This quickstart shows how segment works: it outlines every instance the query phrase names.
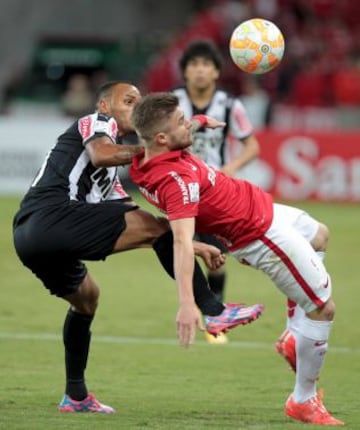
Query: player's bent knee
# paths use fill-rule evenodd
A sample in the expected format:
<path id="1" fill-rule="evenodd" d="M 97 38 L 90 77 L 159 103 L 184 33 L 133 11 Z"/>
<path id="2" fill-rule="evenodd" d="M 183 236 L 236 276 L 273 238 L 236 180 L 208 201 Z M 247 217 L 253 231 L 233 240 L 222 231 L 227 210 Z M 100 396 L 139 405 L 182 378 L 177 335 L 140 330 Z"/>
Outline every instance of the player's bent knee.
<path id="1" fill-rule="evenodd" d="M 335 315 L 335 302 L 330 298 L 322 309 L 322 315 L 327 319 L 325 320 L 331 321 L 334 319 Z"/>
<path id="2" fill-rule="evenodd" d="M 151 243 L 157 238 L 168 231 L 170 228 L 170 226 L 166 218 L 160 217 L 158 217 L 151 214 L 148 214 L 151 216 L 147 218 L 148 225 L 148 229 L 147 229 Z"/>
<path id="3" fill-rule="evenodd" d="M 143 247 L 150 247 L 157 238 L 169 230 L 169 226 L 168 222 L 165 218 L 156 216 L 148 212 L 139 209 L 126 213 L 125 217 L 126 223 L 126 228 L 115 243 L 114 252 L 120 252 L 125 250 Z"/>
<path id="4" fill-rule="evenodd" d="M 88 273 L 76 293 L 71 295 L 66 298 L 77 312 L 90 315 L 93 315 L 96 311 L 98 304 L 100 293 L 99 287 L 95 283 L 89 275 Z"/>
<path id="5" fill-rule="evenodd" d="M 319 320 L 324 321 L 331 321 L 334 319 L 335 315 L 335 303 L 331 297 L 323 306 L 307 314 L 311 319 Z"/>
<path id="6" fill-rule="evenodd" d="M 328 228 L 325 224 L 321 223 L 319 223 L 319 227 L 317 232 L 314 238 L 311 243 L 315 251 L 326 251 L 328 245 L 330 234 L 330 232 Z"/>

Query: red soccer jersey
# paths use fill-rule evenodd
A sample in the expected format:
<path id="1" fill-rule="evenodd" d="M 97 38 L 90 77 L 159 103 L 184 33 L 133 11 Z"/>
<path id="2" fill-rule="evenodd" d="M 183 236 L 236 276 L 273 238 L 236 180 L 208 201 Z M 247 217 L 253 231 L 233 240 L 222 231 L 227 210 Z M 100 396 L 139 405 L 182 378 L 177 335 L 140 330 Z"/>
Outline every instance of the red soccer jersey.
<path id="1" fill-rule="evenodd" d="M 199 233 L 206 233 L 218 236 L 223 241 L 230 251 L 238 249 L 261 237 L 271 224 L 273 213 L 273 206 L 272 197 L 258 187 L 247 182 L 229 177 L 217 170 L 211 168 L 198 158 L 185 150 L 172 152 L 160 155 L 141 165 L 144 154 L 139 154 L 134 158 L 130 171 L 131 178 L 139 187 L 140 191 L 149 202 L 167 214 L 169 220 L 196 217 L 195 231 Z"/>

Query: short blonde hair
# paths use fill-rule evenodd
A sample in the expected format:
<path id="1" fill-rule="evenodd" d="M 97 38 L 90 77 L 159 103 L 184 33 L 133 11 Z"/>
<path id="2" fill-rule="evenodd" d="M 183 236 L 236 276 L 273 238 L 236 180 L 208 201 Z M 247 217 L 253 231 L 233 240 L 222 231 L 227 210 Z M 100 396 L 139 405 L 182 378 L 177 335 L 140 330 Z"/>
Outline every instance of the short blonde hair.
<path id="1" fill-rule="evenodd" d="M 135 107 L 132 116 L 132 121 L 135 129 L 140 137 L 146 142 L 152 139 L 155 134 L 161 131 L 165 131 L 166 125 L 170 117 L 179 105 L 179 100 L 173 93 L 167 92 L 160 93 L 153 93 L 143 97 L 139 103 Z"/>

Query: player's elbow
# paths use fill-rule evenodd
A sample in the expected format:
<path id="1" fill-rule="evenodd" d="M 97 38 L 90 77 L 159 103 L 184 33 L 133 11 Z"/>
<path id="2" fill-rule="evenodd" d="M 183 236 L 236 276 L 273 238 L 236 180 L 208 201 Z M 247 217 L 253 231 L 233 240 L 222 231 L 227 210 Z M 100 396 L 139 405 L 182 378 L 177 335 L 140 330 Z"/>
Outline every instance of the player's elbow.
<path id="1" fill-rule="evenodd" d="M 91 163 L 95 168 L 109 167 L 109 161 L 108 163 L 109 153 L 109 148 L 111 148 L 112 150 L 113 144 L 109 142 L 109 138 L 106 136 L 102 136 L 88 142 L 85 147 Z"/>
<path id="2" fill-rule="evenodd" d="M 254 137 L 253 146 L 253 152 L 254 158 L 256 158 L 260 156 L 261 151 L 259 143 L 257 139 L 255 138 Z"/>
<path id="3" fill-rule="evenodd" d="M 249 155 L 251 155 L 251 159 L 255 159 L 255 158 L 259 157 L 261 151 L 260 149 L 260 145 L 257 139 L 254 135 L 250 135 L 250 136 L 246 138 L 243 142 L 243 143 L 246 147 Z"/>

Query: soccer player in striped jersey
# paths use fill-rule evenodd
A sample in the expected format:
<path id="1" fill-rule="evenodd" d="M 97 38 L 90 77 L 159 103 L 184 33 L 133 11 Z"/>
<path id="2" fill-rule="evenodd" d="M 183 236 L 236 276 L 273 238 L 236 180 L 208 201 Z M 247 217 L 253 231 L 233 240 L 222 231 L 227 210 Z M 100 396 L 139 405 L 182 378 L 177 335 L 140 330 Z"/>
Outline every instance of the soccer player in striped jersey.
<path id="1" fill-rule="evenodd" d="M 180 59 L 180 67 L 185 86 L 172 90 L 179 99 L 179 103 L 185 114 L 186 119 L 198 114 L 204 114 L 226 123 L 225 127 L 221 129 L 200 128 L 194 135 L 193 144 L 189 150 L 210 165 L 232 176 L 239 175 L 243 177 L 252 166 L 259 153 L 259 144 L 244 107 L 238 98 L 218 88 L 217 83 L 221 72 L 222 58 L 218 49 L 211 41 L 199 40 L 191 43 L 184 51 Z M 209 286 L 219 299 L 223 301 L 226 278 L 225 265 L 218 269 L 208 271 L 208 278 Z M 222 245 L 213 237 L 209 235 L 198 235 L 197 239 L 219 247 L 226 252 Z M 206 338 L 211 343 L 227 343 L 227 338 L 224 333 L 216 337 L 206 332 Z"/>
<path id="2" fill-rule="evenodd" d="M 60 412 L 88 412 L 113 413 L 114 409 L 99 402 L 94 395 L 88 392 L 85 380 L 85 372 L 91 337 L 90 327 L 98 305 L 99 289 L 82 260 L 103 260 L 110 254 L 143 247 L 153 247 L 163 267 L 173 278 L 173 243 L 171 231 L 167 220 L 153 215 L 139 208 L 123 188 L 117 176 L 117 166 L 130 163 L 134 155 L 143 149 L 138 146 L 116 144 L 120 138 L 133 130 L 131 116 L 134 106 L 139 102 L 140 94 L 137 88 L 129 84 L 116 81 L 105 84 L 99 91 L 96 111 L 77 120 L 61 135 L 49 153 L 22 201 L 21 206 L 14 219 L 14 243 L 19 258 L 42 282 L 49 292 L 67 301 L 70 305 L 63 327 L 66 379 L 65 395 L 59 406 Z M 209 289 L 199 265 L 195 262 L 194 289 L 197 305 L 206 317 L 207 329 L 214 331 L 229 329 L 257 318 L 262 312 L 262 306 L 226 306 L 216 300 Z M 216 268 L 223 263 L 223 257 L 218 249 L 194 242 L 194 249 L 205 261 L 209 267 Z M 178 329 L 180 333 L 188 326 L 189 315 L 186 309 L 177 316 Z"/>

